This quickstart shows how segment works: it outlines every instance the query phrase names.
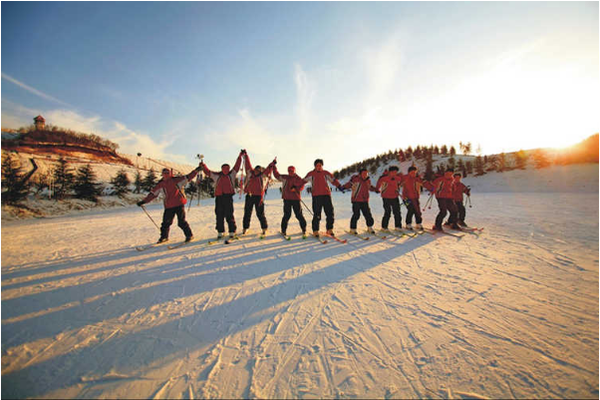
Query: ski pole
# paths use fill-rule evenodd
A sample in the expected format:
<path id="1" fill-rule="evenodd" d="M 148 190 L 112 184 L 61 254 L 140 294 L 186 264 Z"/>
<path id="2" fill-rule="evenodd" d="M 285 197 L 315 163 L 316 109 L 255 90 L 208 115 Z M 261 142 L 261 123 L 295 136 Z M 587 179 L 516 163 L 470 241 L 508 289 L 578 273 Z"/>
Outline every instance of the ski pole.
<path id="1" fill-rule="evenodd" d="M 472 208 L 472 205 L 470 195 L 468 195 L 467 198 L 469 204 L 469 208 Z"/>
<path id="2" fill-rule="evenodd" d="M 433 192 L 432 192 L 429 197 L 423 209 L 424 212 L 427 208 L 431 209 L 431 204 L 433 197 Z"/>
<path id="3" fill-rule="evenodd" d="M 160 232 L 160 228 L 158 226 L 149 214 L 144 206 L 144 205 L 139 206 L 141 207 L 148 217 L 157 228 Z"/>
<path id="4" fill-rule="evenodd" d="M 309 209 L 309 208 L 304 202 L 301 198 L 300 200 L 301 202 L 310 214 L 314 216 L 313 212 Z"/>

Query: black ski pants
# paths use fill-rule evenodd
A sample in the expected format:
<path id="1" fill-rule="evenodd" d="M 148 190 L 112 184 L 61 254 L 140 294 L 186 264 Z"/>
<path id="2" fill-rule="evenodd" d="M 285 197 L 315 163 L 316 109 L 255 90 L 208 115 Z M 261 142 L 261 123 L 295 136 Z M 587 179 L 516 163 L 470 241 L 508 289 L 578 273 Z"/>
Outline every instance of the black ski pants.
<path id="1" fill-rule="evenodd" d="M 193 236 L 191 229 L 186 219 L 185 209 L 184 204 L 180 206 L 171 208 L 164 209 L 163 218 L 160 231 L 161 231 L 161 239 L 163 238 L 167 239 L 169 236 L 170 226 L 172 225 L 175 215 L 177 215 L 178 221 L 178 225 L 183 231 L 186 237 L 190 237 Z"/>
<path id="2" fill-rule="evenodd" d="M 247 194 L 245 200 L 245 204 L 243 220 L 243 229 L 249 229 L 250 225 L 253 207 L 255 209 L 258 220 L 259 219 L 262 229 L 267 229 L 268 227 L 267 221 L 265 215 L 265 209 L 264 202 L 262 196 L 251 195 Z"/>
<path id="3" fill-rule="evenodd" d="M 454 201 L 455 205 L 457 209 L 457 213 L 456 218 L 458 218 L 458 220 L 453 220 L 451 215 L 448 221 L 451 224 L 459 222 L 463 222 L 465 221 L 466 213 L 466 209 L 464 205 L 463 201 Z"/>
<path id="4" fill-rule="evenodd" d="M 394 216 L 395 228 L 401 228 L 401 214 L 399 198 L 397 197 L 392 199 L 383 198 L 383 203 L 384 213 L 381 224 L 382 229 L 388 229 L 388 225 L 391 217 L 392 212 Z"/>
<path id="5" fill-rule="evenodd" d="M 422 218 L 420 206 L 419 199 L 406 199 L 405 204 L 407 205 L 407 209 L 406 224 L 412 224 L 412 219 L 414 215 L 415 221 L 418 225 L 422 223 Z"/>
<path id="6" fill-rule="evenodd" d="M 313 216 L 312 223 L 312 227 L 313 231 L 319 231 L 320 227 L 321 214 L 324 210 L 326 217 L 326 229 L 329 230 L 333 229 L 334 223 L 334 210 L 331 197 L 330 195 L 321 195 L 319 196 L 313 196 L 312 200 Z"/>
<path id="7" fill-rule="evenodd" d="M 288 222 L 291 216 L 293 210 L 295 217 L 299 221 L 302 232 L 305 232 L 306 230 L 307 223 L 303 215 L 300 203 L 300 200 L 284 200 L 284 206 L 283 210 L 284 212 L 283 217 L 281 223 L 281 232 L 286 233 Z"/>
<path id="8" fill-rule="evenodd" d="M 233 194 L 225 194 L 216 196 L 215 202 L 216 228 L 219 233 L 224 233 L 225 231 L 224 222 L 227 221 L 228 225 L 229 233 L 233 233 L 236 232 L 236 224 L 234 215 L 233 198 Z"/>
<path id="9" fill-rule="evenodd" d="M 350 229 L 357 229 L 357 223 L 360 217 L 361 211 L 365 218 L 367 227 L 372 227 L 374 224 L 374 222 L 368 202 L 353 202 L 352 205 L 353 214 L 351 218 L 350 225 Z"/>
<path id="10" fill-rule="evenodd" d="M 436 228 L 442 229 L 443 220 L 449 211 L 450 214 L 450 221 L 456 221 L 457 215 L 457 209 L 455 204 L 452 199 L 438 198 L 439 212 L 436 217 L 435 224 Z"/>

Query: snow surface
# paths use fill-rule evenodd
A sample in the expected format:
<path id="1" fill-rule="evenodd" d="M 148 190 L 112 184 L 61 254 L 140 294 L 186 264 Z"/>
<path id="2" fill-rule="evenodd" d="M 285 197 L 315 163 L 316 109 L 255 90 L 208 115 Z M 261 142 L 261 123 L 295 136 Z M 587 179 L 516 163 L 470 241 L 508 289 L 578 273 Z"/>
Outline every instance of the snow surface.
<path id="1" fill-rule="evenodd" d="M 548 176 L 571 172 L 550 190 L 544 184 L 547 171 L 520 171 L 463 180 L 473 186 L 473 208 L 467 208 L 467 223 L 486 228 L 480 237 L 468 234 L 460 239 L 448 236 L 360 240 L 350 236 L 348 244 L 300 239 L 297 221 L 292 217 L 288 231 L 294 235 L 289 243 L 276 234 L 282 213 L 278 190 L 270 190 L 265 204 L 271 232 L 265 240 L 258 240 L 259 223 L 253 216 L 252 235 L 230 245 L 207 245 L 203 239 L 214 236 L 214 200 L 195 201 L 187 217 L 198 241 L 173 251 L 163 246 L 140 252 L 133 247 L 157 240 L 158 230 L 138 207 L 88 211 L 55 218 L 2 222 L 2 397 L 97 398 L 598 398 L 598 164 L 581 171 L 566 168 Z M 334 193 L 337 232 L 347 230 L 351 213 L 349 194 Z M 380 197 L 370 198 L 377 228 L 383 215 Z M 151 217 L 160 224 L 162 204 L 147 206 Z M 181 230 L 173 224 L 171 243 L 184 239 Z M 236 196 L 236 219 L 241 229 L 242 203 Z M 424 214 L 426 225 L 431 225 L 436 212 L 436 206 Z M 588 190 L 573 190 L 585 184 Z"/>

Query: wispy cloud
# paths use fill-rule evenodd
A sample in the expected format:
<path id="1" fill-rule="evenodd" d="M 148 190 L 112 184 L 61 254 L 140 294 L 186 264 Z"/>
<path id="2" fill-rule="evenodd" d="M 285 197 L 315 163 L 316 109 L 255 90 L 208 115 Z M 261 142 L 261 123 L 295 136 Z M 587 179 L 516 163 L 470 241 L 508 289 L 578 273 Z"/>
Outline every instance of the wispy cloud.
<path id="1" fill-rule="evenodd" d="M 1 75 L 2 78 L 40 97 L 60 104 L 65 106 L 72 107 L 71 105 L 65 102 L 47 94 L 40 91 L 24 83 L 19 81 L 12 77 L 2 72 Z"/>
<path id="2" fill-rule="evenodd" d="M 312 104 L 316 94 L 316 86 L 314 82 L 310 80 L 308 74 L 305 72 L 300 64 L 296 64 L 294 76 L 297 94 L 297 102 L 296 109 L 299 126 L 299 133 L 303 135 L 310 133 L 311 111 Z"/>

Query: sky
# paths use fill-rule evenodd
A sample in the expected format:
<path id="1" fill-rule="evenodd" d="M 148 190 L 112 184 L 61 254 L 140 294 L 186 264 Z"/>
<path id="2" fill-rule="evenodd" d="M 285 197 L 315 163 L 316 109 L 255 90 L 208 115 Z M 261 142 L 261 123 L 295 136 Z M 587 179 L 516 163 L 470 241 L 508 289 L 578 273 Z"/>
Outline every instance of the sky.
<path id="1" fill-rule="evenodd" d="M 390 150 L 419 145 L 472 143 L 473 149 L 488 154 L 543 147 L 562 147 L 578 142 L 599 131 L 599 2 L 95 2 L 1 2 L 1 112 L 3 129 L 29 126 L 40 113 L 48 124 L 102 136 L 119 144 L 119 151 L 195 165 L 199 153 L 213 170 L 235 161 L 240 149 L 246 148 L 253 164 L 265 165 L 275 157 L 283 165 L 295 165 L 300 173 L 310 171 L 316 158 L 324 159 L 325 169 L 332 171 Z"/>

